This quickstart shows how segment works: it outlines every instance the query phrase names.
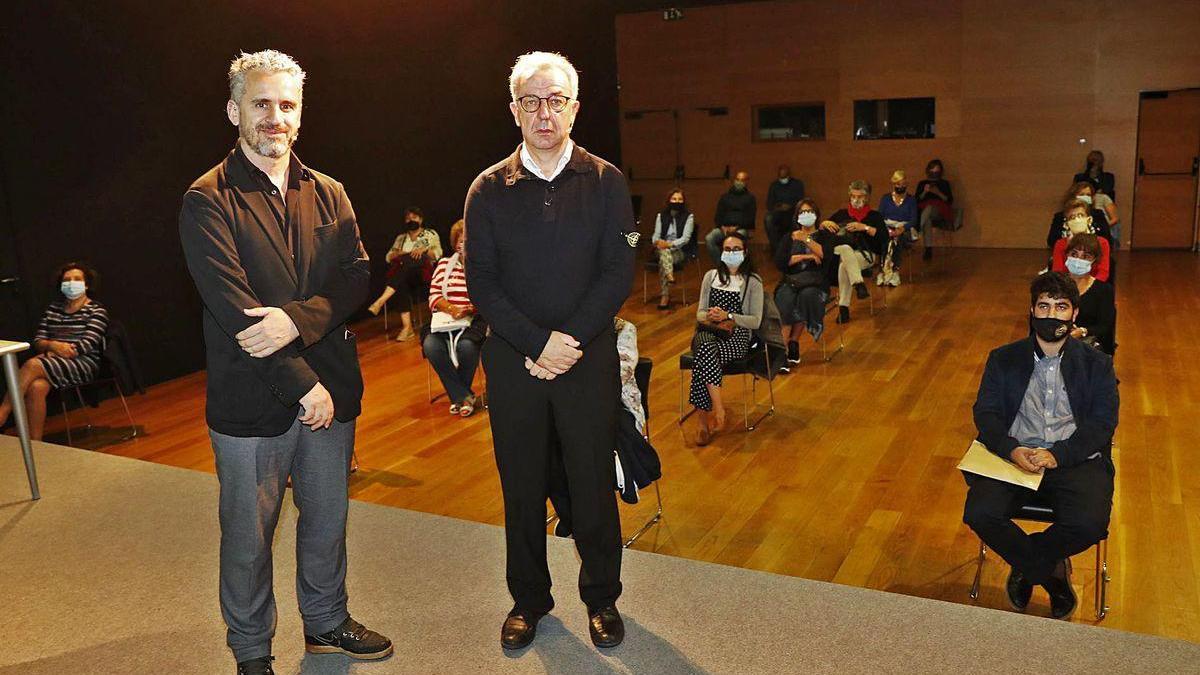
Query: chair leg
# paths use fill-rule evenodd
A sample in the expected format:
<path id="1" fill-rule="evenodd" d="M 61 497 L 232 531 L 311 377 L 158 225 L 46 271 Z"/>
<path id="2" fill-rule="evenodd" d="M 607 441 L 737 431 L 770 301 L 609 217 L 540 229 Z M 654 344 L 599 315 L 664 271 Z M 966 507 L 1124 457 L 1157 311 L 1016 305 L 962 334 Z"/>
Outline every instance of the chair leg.
<path id="1" fill-rule="evenodd" d="M 750 401 L 755 397 L 755 385 L 756 381 L 753 375 L 747 374 L 742 375 L 743 387 L 743 400 L 744 426 L 747 431 L 752 431 L 754 427 L 750 425 L 749 414 L 749 407 Z M 746 379 L 750 378 L 749 395 L 747 395 Z"/>
<path id="2" fill-rule="evenodd" d="M 80 404 L 80 409 L 81 413 L 84 417 L 85 425 L 85 431 L 89 433 L 93 430 L 93 426 L 90 419 L 90 415 L 87 411 L 87 404 L 82 395 L 80 386 L 77 385 L 74 387 L 77 399 Z"/>
<path id="3" fill-rule="evenodd" d="M 970 598 L 973 600 L 977 599 L 979 594 L 983 566 L 986 556 L 986 547 L 981 540 L 978 555 L 977 568 L 972 586 L 969 593 Z"/>
<path id="4" fill-rule="evenodd" d="M 384 301 L 382 308 L 383 313 L 384 333 L 385 340 L 388 336 L 389 329 L 388 318 L 388 302 Z"/>
<path id="5" fill-rule="evenodd" d="M 685 369 L 680 368 L 679 374 L 679 410 L 678 425 L 682 426 L 687 419 L 693 415 L 697 410 L 693 409 L 684 414 L 685 398 L 684 375 Z"/>
<path id="6" fill-rule="evenodd" d="M 352 451 L 352 455 L 350 464 L 349 469 L 349 473 L 353 474 L 357 472 L 359 468 L 359 462 L 355 451 Z"/>
<path id="7" fill-rule="evenodd" d="M 72 439 L 71 426 L 69 416 L 65 402 L 65 390 L 59 390 L 59 396 L 65 423 L 66 425 L 67 445 L 72 447 Z"/>
<path id="8" fill-rule="evenodd" d="M 648 304 L 648 272 L 643 267 L 643 304 Z"/>
<path id="9" fill-rule="evenodd" d="M 657 509 L 655 514 L 636 532 L 623 544 L 623 548 L 628 548 L 653 526 L 661 521 L 663 510 L 659 481 L 655 481 L 654 485 L 657 499 Z"/>
<path id="10" fill-rule="evenodd" d="M 130 433 L 121 439 L 122 441 L 130 440 L 138 435 L 138 431 L 129 409 L 125 396 L 119 382 L 114 379 L 114 385 L 117 391 L 128 420 L 130 424 Z"/>
<path id="11" fill-rule="evenodd" d="M 1106 601 L 1106 591 L 1110 578 L 1107 568 L 1107 538 L 1097 543 L 1096 548 L 1096 578 L 1095 601 L 1095 617 L 1097 622 L 1102 621 L 1107 615 L 1109 608 Z"/>

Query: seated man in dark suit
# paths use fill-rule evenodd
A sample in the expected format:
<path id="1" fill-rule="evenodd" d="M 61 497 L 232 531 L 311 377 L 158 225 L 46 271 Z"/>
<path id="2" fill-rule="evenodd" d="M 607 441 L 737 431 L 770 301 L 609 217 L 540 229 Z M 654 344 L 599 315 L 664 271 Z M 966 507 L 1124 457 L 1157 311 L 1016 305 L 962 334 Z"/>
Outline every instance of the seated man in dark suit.
<path id="1" fill-rule="evenodd" d="M 979 440 L 991 451 L 1025 471 L 1045 474 L 1036 494 L 1053 506 L 1057 521 L 1042 533 L 1026 534 L 1009 517 L 1012 510 L 1036 496 L 1027 488 L 967 473 L 968 490 L 963 521 L 1012 566 L 1006 586 L 1009 602 L 1020 612 L 1027 607 L 1034 585 L 1042 585 L 1049 593 L 1053 618 L 1068 619 L 1078 603 L 1069 579 L 1069 557 L 1086 550 L 1106 537 L 1112 503 L 1114 467 L 1111 455 L 1112 439 L 1118 420 L 1119 395 L 1111 358 L 1069 336 L 1078 311 L 1079 293 L 1075 283 L 1064 274 L 1051 272 L 1037 277 L 1030 286 L 1032 336 L 993 350 L 987 361 L 973 411 Z"/>

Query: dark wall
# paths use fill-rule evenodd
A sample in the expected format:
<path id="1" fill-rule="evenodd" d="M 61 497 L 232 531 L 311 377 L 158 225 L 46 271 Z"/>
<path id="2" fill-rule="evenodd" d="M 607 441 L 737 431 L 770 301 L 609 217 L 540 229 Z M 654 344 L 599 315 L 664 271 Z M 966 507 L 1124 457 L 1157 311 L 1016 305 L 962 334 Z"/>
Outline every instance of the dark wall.
<path id="1" fill-rule="evenodd" d="M 442 234 L 460 215 L 466 187 L 479 171 L 510 153 L 520 140 L 507 109 L 507 74 L 516 56 L 533 49 L 562 51 L 580 69 L 582 108 L 573 137 L 590 150 L 619 164 L 613 4 L 601 1 L 503 3 L 465 0 L 398 3 L 372 0 L 272 3 L 236 2 L 154 3 L 119 1 L 99 3 L 44 0 L 9 8 L 0 47 L 4 53 L 0 186 L 6 198 L 0 246 L 16 248 L 27 315 L 21 322 L 30 330 L 54 292 L 48 276 L 59 262 L 83 257 L 103 273 L 103 286 L 96 295 L 128 327 L 147 379 L 156 383 L 204 367 L 199 303 L 183 263 L 176 231 L 180 196 L 193 179 L 221 160 L 236 140 L 236 130 L 225 120 L 226 68 L 236 53 L 272 47 L 293 55 L 307 71 L 302 131 L 295 150 L 307 164 L 344 182 L 351 197 L 373 266 L 373 292 L 382 286 L 383 258 L 406 204 L 419 204 Z"/>

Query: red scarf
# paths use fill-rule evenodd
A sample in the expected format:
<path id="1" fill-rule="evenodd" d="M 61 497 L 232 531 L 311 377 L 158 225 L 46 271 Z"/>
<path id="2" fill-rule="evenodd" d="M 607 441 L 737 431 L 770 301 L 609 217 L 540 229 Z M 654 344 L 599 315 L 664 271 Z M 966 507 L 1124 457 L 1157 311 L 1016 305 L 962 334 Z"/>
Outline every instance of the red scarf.
<path id="1" fill-rule="evenodd" d="M 864 222 L 871 209 L 869 204 L 864 204 L 864 206 L 860 208 L 853 207 L 852 205 L 848 205 L 847 210 L 849 214 L 854 220 L 856 222 Z"/>

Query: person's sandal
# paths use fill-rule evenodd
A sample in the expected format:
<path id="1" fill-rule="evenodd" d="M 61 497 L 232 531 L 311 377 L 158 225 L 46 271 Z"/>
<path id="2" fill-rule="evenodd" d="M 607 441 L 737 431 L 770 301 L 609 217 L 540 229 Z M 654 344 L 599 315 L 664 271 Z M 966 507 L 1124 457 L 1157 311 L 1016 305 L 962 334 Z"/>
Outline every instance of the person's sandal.
<path id="1" fill-rule="evenodd" d="M 459 415 L 464 418 L 470 417 L 474 413 L 475 409 L 474 405 L 476 401 L 476 397 L 472 396 L 468 396 L 460 406 Z"/>
<path id="2" fill-rule="evenodd" d="M 461 408 L 461 404 L 457 403 L 452 403 L 449 407 L 449 414 L 452 416 L 458 415 Z"/>
<path id="3" fill-rule="evenodd" d="M 712 433 L 706 428 L 702 427 L 698 434 L 696 444 L 701 447 L 709 445 L 712 439 Z"/>

